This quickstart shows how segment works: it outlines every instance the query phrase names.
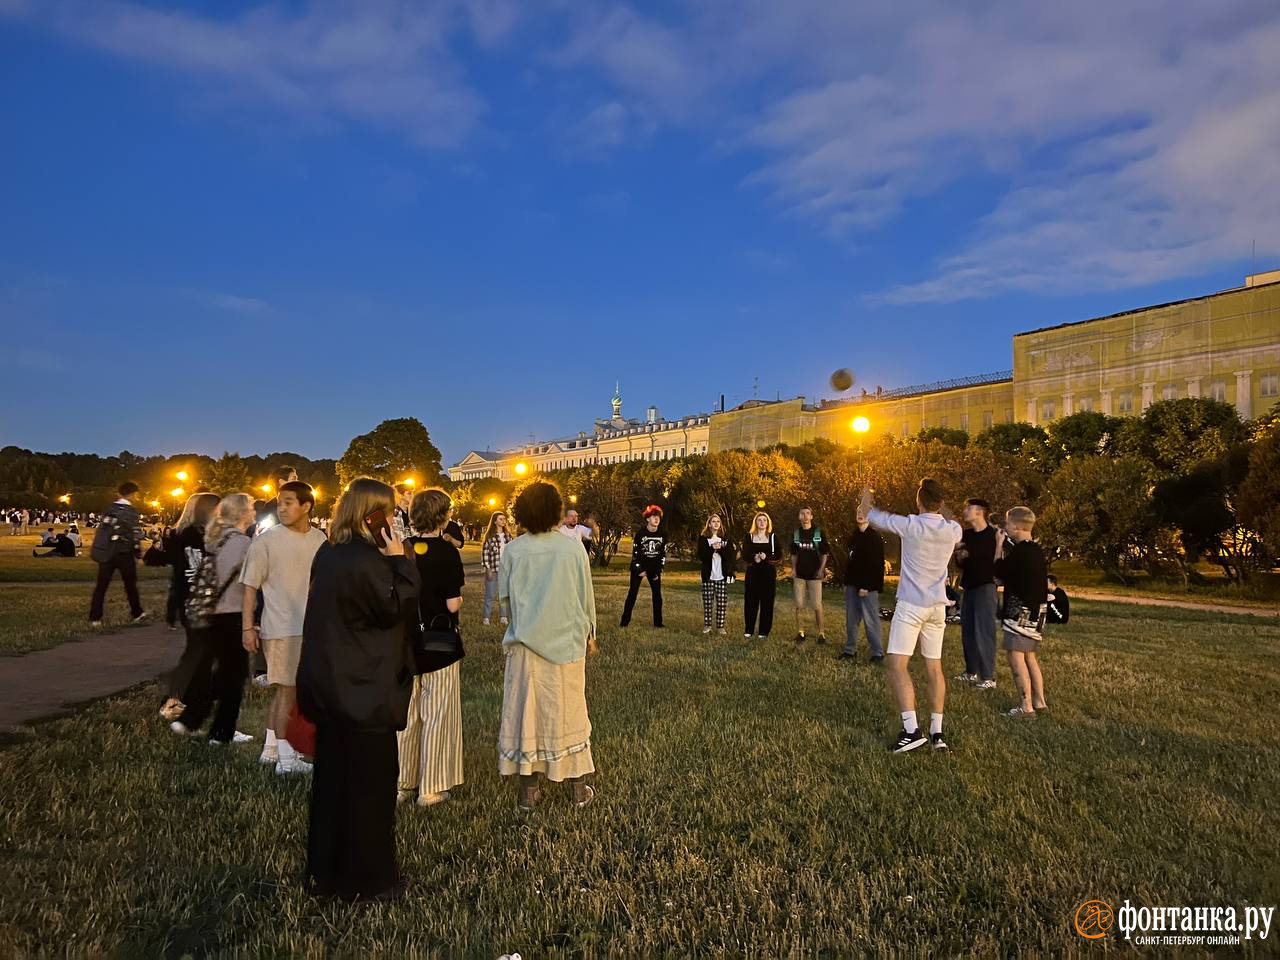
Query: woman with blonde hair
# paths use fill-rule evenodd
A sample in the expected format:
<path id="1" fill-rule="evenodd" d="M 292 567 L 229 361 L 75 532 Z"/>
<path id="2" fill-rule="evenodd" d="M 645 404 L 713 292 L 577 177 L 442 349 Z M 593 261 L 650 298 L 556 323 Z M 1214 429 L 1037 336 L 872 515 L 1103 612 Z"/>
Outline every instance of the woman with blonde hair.
<path id="1" fill-rule="evenodd" d="M 591 726 L 585 698 L 585 658 L 596 636 L 596 611 L 588 557 L 577 542 L 556 532 L 563 506 L 559 492 L 551 483 L 533 482 L 517 497 L 513 513 L 525 533 L 507 545 L 499 575 L 499 597 L 510 602 L 511 621 L 503 641 L 506 662 L 498 746 L 499 775 L 519 777 L 518 809 L 531 813 L 541 797 L 540 778 L 567 784 L 570 801 L 580 808 L 591 802 L 595 791 L 582 780 L 595 770 L 591 748 Z"/>
<path id="2" fill-rule="evenodd" d="M 459 660 L 446 667 L 415 677 L 406 726 L 398 737 L 399 768 L 398 799 L 403 802 L 416 796 L 418 807 L 432 806 L 450 799 L 450 790 L 463 782 L 460 664 Z M 418 621 L 424 629 L 457 629 L 464 582 L 463 566 L 458 548 L 443 533 L 452 516 L 453 501 L 442 489 L 430 488 L 415 494 L 410 509 L 410 522 L 416 534 L 405 543 L 419 575 Z"/>
<path id="3" fill-rule="evenodd" d="M 697 543 L 697 553 L 701 566 L 702 592 L 704 616 L 704 634 L 710 633 L 712 626 L 712 614 L 714 609 L 716 630 L 722 635 L 726 633 L 725 624 L 727 609 L 727 585 L 734 581 L 736 553 L 734 545 L 724 534 L 721 519 L 718 514 L 712 514 L 707 520 Z"/>
<path id="4" fill-rule="evenodd" d="M 751 528 L 743 543 L 741 553 L 745 567 L 744 602 L 745 638 L 767 638 L 772 626 L 776 589 L 777 567 L 781 560 L 781 550 L 769 515 L 761 511 L 754 515 Z M 759 618 L 759 630 L 757 634 L 757 614 Z"/>
<path id="5" fill-rule="evenodd" d="M 489 626 L 492 609 L 497 601 L 497 580 L 502 554 L 506 545 L 512 538 L 508 529 L 507 517 L 503 511 L 497 511 L 492 514 L 483 538 L 482 561 L 485 580 L 482 623 Z M 501 625 L 505 627 L 508 623 L 505 604 L 498 603 Z"/>
<path id="6" fill-rule="evenodd" d="M 167 547 L 168 559 L 173 568 L 169 607 L 176 612 L 186 630 L 186 644 L 182 655 L 170 678 L 168 695 L 160 712 L 162 718 L 170 722 L 170 729 L 179 734 L 194 732 L 189 725 L 179 722 L 189 699 L 207 697 L 208 674 L 201 674 L 207 659 L 208 640 L 202 629 L 193 629 L 187 622 L 184 608 L 191 584 L 205 552 L 205 530 L 221 499 L 213 493 L 197 493 L 188 498 Z M 198 689 L 192 685 L 204 680 L 204 687 Z"/>
<path id="7" fill-rule="evenodd" d="M 397 769 L 396 732 L 404 728 L 414 669 L 409 630 L 417 621 L 418 575 L 391 523 L 396 501 L 392 487 L 364 476 L 353 481 L 337 503 L 328 542 L 320 547 L 313 560 L 298 674 L 298 704 L 303 714 L 317 726 L 307 856 L 308 885 L 313 893 L 358 900 L 398 898 L 407 889 L 396 863 L 394 830 Z"/>
<path id="8" fill-rule="evenodd" d="M 243 492 L 224 497 L 204 529 L 205 556 L 214 560 L 217 589 L 216 599 L 207 628 L 194 632 L 202 646 L 202 655 L 186 706 L 178 723 L 192 734 L 197 731 L 212 710 L 215 714 L 209 733 L 209 745 L 218 746 L 233 742 L 250 742 L 252 737 L 236 730 L 248 665 L 248 656 L 241 641 L 240 626 L 244 590 L 235 589 L 250 541 L 246 531 L 256 522 L 252 497 Z"/>

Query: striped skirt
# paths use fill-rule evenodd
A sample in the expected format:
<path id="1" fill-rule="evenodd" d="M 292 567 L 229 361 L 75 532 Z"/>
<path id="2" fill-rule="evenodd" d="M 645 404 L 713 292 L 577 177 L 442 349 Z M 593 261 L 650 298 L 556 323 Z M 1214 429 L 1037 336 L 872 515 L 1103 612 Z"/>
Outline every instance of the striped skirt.
<path id="1" fill-rule="evenodd" d="M 595 772 L 590 739 L 591 729 L 585 697 L 585 658 L 566 664 L 556 664 L 543 658 L 522 644 L 514 644 L 507 649 L 501 720 L 498 743 L 500 775 L 527 775 L 541 773 L 555 783 Z"/>
<path id="2" fill-rule="evenodd" d="M 417 790 L 421 796 L 439 793 L 464 783 L 459 662 L 441 670 L 417 676 L 414 681 L 406 729 L 397 734 L 399 765 L 399 790 Z"/>

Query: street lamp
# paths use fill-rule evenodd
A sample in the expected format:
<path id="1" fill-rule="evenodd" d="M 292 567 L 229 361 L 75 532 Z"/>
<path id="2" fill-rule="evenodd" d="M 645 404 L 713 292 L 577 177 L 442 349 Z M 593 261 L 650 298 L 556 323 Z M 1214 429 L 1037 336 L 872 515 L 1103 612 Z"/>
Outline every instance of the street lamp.
<path id="1" fill-rule="evenodd" d="M 64 504 L 69 505 L 71 501 L 71 496 L 69 493 L 61 496 L 58 499 L 59 502 Z"/>
<path id="2" fill-rule="evenodd" d="M 180 481 L 185 483 L 188 479 L 188 473 L 184 470 L 180 470 L 176 474 L 176 478 Z"/>
<path id="3" fill-rule="evenodd" d="M 490 496 L 487 502 L 490 507 L 496 506 L 497 502 L 496 497 Z"/>
<path id="4" fill-rule="evenodd" d="M 569 495 L 569 502 L 572 504 L 576 504 L 578 500 L 577 495 Z"/>
<path id="5" fill-rule="evenodd" d="M 270 494 L 272 492 L 272 488 L 271 484 L 267 483 L 263 483 L 259 488 L 261 492 Z"/>
<path id="6" fill-rule="evenodd" d="M 757 505 L 758 509 L 764 509 L 766 505 L 766 500 L 762 499 L 757 500 Z"/>
<path id="7" fill-rule="evenodd" d="M 528 465 L 524 462 L 518 462 L 514 467 L 514 471 L 517 475 L 522 476 L 528 471 Z"/>
<path id="8" fill-rule="evenodd" d="M 410 488 L 414 487 L 416 482 L 413 477 L 408 477 L 403 481 L 404 485 Z"/>
<path id="9" fill-rule="evenodd" d="M 870 427 L 870 423 L 867 417 L 863 416 L 858 416 L 853 419 L 851 423 L 851 428 L 858 437 L 859 473 L 861 479 L 863 472 L 863 439 Z"/>

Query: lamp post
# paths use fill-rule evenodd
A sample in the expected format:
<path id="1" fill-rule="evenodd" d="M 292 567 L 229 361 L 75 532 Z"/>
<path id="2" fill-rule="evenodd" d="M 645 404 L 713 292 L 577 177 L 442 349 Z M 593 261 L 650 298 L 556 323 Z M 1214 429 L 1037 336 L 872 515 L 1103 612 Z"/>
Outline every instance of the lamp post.
<path id="1" fill-rule="evenodd" d="M 522 461 L 515 464 L 514 471 L 517 475 L 523 477 L 528 469 L 528 464 Z"/>
<path id="2" fill-rule="evenodd" d="M 864 450 L 863 445 L 864 437 L 870 427 L 870 421 L 864 416 L 857 416 L 851 423 L 851 428 L 857 436 L 858 440 L 858 469 L 860 481 L 865 481 L 863 467 L 863 456 Z"/>
<path id="3" fill-rule="evenodd" d="M 175 475 L 177 480 L 181 482 L 186 482 L 188 479 L 188 473 L 184 470 L 179 470 Z"/>

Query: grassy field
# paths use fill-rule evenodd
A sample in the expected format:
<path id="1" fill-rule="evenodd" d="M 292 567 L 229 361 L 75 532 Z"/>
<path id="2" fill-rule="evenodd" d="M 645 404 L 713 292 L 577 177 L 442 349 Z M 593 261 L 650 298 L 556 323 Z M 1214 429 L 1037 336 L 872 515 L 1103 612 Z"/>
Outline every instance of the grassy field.
<path id="1" fill-rule="evenodd" d="M 92 542 L 93 530 L 85 530 L 83 537 L 83 546 L 80 556 L 73 558 L 32 558 L 31 552 L 33 548 L 44 552 L 45 548 L 39 547 L 40 537 L 38 533 L 16 536 L 0 535 L 0 583 L 71 581 L 94 583 L 97 566 L 89 555 L 89 547 Z M 167 581 L 171 570 L 167 567 L 144 567 L 139 563 L 139 580 Z M 57 532 L 64 532 L 63 525 L 56 525 Z"/>
<path id="2" fill-rule="evenodd" d="M 1205 564 L 1197 565 L 1197 571 L 1207 582 L 1194 584 L 1184 587 L 1180 581 L 1153 578 L 1141 571 L 1131 574 L 1129 583 L 1121 584 L 1108 578 L 1100 571 L 1075 562 L 1061 561 L 1053 565 L 1053 571 L 1067 590 L 1094 590 L 1114 595 L 1236 605 L 1275 609 L 1280 608 L 1280 573 L 1254 571 L 1245 584 L 1231 583 L 1222 576 L 1221 568 Z"/>
<path id="3" fill-rule="evenodd" d="M 1280 624 L 1182 611 L 1080 603 L 1071 626 L 1048 639 L 1044 659 L 1051 713 L 1034 721 L 1010 721 L 998 714 L 1013 701 L 1006 667 L 994 695 L 954 688 L 947 709 L 950 755 L 886 753 L 898 723 L 877 667 L 834 660 L 838 646 L 792 648 L 786 606 L 768 643 L 701 636 L 701 606 L 694 578 L 677 574 L 667 585 L 667 631 L 649 630 L 646 594 L 630 630 L 616 628 L 624 581 L 617 572 L 598 577 L 602 652 L 587 667 L 599 799 L 577 812 L 553 794 L 529 823 L 517 818 L 512 791 L 494 772 L 502 667 L 498 629 L 478 626 L 479 582 L 468 584 L 463 679 L 466 784 L 443 807 L 398 812 L 399 850 L 417 895 L 403 903 L 357 910 L 309 900 L 301 891 L 307 804 L 306 781 L 279 781 L 254 764 L 258 744 L 222 752 L 168 733 L 153 714 L 160 688 L 153 683 L 45 725 L 0 752 L 0 955 L 58 953 L 172 957 L 223 952 L 274 955 L 604 956 L 1081 955 L 1121 945 L 1080 940 L 1071 919 L 1086 899 L 1146 905 L 1275 905 L 1280 899 L 1280 836 L 1274 828 L 1280 784 L 1274 698 L 1280 686 Z M 260 737 L 265 694 L 253 688 L 240 727 Z M 959 638 L 948 628 L 946 672 L 960 672 Z M 1276 952 L 1274 932 L 1253 954 Z M 830 634 L 841 629 L 832 591 Z M 730 614 L 740 616 L 740 584 Z"/>

